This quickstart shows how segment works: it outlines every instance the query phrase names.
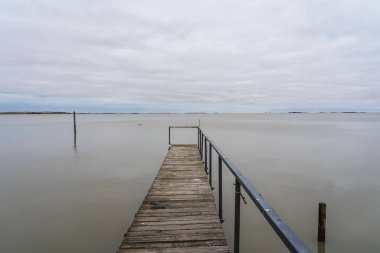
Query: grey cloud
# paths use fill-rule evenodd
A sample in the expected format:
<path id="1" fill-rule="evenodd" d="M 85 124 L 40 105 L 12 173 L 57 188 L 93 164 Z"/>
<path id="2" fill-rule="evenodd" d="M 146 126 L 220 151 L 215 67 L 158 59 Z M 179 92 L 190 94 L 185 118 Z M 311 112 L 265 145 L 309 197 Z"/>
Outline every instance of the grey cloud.
<path id="1" fill-rule="evenodd" d="M 157 104 L 165 105 L 174 103 L 198 106 L 204 104 L 221 108 L 247 106 L 292 108 L 295 104 L 300 107 L 347 108 L 353 106 L 380 109 L 379 86 L 380 51 L 378 26 L 380 22 L 380 5 L 375 1 L 268 1 L 189 1 L 121 1 L 117 2 L 87 1 L 66 1 L 62 2 L 14 0 L 0 3 L 0 56 L 0 94 L 19 94 L 28 97 L 50 97 L 58 101 L 89 99 L 96 101 L 118 104 L 125 100 L 143 104 L 147 101 Z"/>

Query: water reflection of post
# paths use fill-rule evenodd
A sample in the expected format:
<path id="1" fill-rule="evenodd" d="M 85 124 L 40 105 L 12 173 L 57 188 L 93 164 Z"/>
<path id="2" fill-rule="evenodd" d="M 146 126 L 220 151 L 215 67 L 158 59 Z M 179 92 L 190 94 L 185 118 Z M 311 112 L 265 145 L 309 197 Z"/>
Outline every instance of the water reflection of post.
<path id="1" fill-rule="evenodd" d="M 323 242 L 318 242 L 318 253 L 325 253 L 325 243 Z"/>
<path id="2" fill-rule="evenodd" d="M 74 146 L 73 149 L 73 154 L 76 162 L 80 161 L 79 160 L 79 154 L 78 150 L 76 146 Z"/>

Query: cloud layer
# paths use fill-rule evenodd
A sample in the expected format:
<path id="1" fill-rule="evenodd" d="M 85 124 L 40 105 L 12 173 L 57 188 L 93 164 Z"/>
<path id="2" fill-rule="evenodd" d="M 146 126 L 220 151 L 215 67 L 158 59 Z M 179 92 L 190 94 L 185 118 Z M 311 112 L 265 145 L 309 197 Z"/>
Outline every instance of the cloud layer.
<path id="1" fill-rule="evenodd" d="M 32 109 L 49 109 L 100 111 L 240 111 L 244 112 L 302 110 L 361 110 L 380 111 L 380 31 L 380 5 L 378 1 L 325 0 L 296 1 L 292 0 L 276 1 L 153 1 L 93 1 L 2 0 L 0 4 L 0 111 Z"/>

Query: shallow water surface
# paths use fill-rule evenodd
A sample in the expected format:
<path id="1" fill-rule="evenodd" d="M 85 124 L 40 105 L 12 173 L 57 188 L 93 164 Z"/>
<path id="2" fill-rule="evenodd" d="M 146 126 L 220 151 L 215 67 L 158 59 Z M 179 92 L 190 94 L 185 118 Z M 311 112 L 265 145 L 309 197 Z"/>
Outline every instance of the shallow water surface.
<path id="1" fill-rule="evenodd" d="M 142 201 L 167 152 L 169 125 L 197 125 L 200 118 L 202 128 L 234 162 L 300 237 L 314 252 L 318 252 L 316 238 L 318 202 L 327 202 L 327 240 L 319 252 L 378 252 L 380 245 L 380 172 L 379 168 L 380 132 L 380 114 L 263 114 L 163 115 L 79 115 L 77 117 L 78 141 L 77 147 L 73 149 L 73 132 L 72 115 L 14 115 L 0 116 L 0 236 L 1 252 L 9 253 L 22 252 L 115 252 L 134 215 Z M 288 252 L 252 203 L 248 201 L 247 205 L 242 205 L 241 252 Z M 225 167 L 223 172 L 225 232 L 232 249 L 233 199 L 233 178 Z M 196 143 L 196 130 L 172 130 L 172 142 L 177 143 Z M 213 184 L 217 186 L 216 175 Z"/>

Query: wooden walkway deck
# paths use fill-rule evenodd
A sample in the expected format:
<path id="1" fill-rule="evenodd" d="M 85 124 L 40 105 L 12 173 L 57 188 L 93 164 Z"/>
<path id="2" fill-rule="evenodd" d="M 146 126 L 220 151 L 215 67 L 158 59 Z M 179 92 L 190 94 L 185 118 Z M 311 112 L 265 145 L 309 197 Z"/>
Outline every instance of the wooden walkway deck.
<path id="1" fill-rule="evenodd" d="M 167 155 L 148 193 L 125 236 L 117 253 L 150 253 L 157 252 L 180 253 L 225 253 L 229 251 L 215 205 L 214 198 L 209 185 L 207 176 L 196 145 L 171 145 Z"/>

